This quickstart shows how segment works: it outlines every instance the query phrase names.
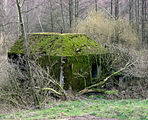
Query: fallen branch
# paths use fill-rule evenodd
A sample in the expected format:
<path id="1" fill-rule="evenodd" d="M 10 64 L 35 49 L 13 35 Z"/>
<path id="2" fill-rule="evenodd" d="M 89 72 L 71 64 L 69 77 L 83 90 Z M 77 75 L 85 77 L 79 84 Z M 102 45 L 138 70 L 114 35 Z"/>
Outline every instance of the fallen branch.
<path id="1" fill-rule="evenodd" d="M 95 87 L 97 87 L 104 84 L 108 79 L 122 71 L 133 65 L 133 64 L 137 62 L 136 60 L 135 62 L 131 63 L 132 64 L 128 63 L 126 64 L 125 67 L 115 72 L 107 77 L 102 81 L 100 82 L 85 88 L 86 89 L 84 89 L 80 91 L 79 91 L 78 95 L 81 95 L 89 92 L 90 90 L 91 89 Z"/>
<path id="2" fill-rule="evenodd" d="M 69 95 L 66 93 L 62 87 L 59 88 L 62 88 L 61 91 L 62 93 L 59 92 L 52 88 L 48 87 L 42 88 L 36 87 L 36 89 L 43 90 L 48 90 L 54 93 L 58 96 L 61 97 L 61 96 L 65 96 L 66 100 L 67 99 Z"/>

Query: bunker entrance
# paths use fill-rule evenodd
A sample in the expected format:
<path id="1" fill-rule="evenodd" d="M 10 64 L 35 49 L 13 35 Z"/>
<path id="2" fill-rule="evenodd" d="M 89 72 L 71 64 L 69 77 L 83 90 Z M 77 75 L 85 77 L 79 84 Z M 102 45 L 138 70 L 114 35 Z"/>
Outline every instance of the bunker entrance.
<path id="1" fill-rule="evenodd" d="M 92 78 L 95 79 L 99 78 L 100 68 L 100 66 L 96 63 L 92 65 L 92 73 L 91 71 L 92 75 Z"/>

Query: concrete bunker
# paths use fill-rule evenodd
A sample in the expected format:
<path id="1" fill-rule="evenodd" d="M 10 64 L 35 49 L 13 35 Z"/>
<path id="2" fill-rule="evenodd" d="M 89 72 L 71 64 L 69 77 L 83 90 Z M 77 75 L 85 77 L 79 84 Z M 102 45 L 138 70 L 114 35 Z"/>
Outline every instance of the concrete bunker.
<path id="1" fill-rule="evenodd" d="M 99 80 L 102 80 L 108 73 L 108 67 L 110 66 L 107 66 L 106 62 L 109 62 L 109 59 L 107 58 L 108 54 L 107 50 L 96 42 L 92 40 L 84 34 L 68 33 L 61 34 L 59 33 L 33 33 L 31 34 L 27 34 L 28 46 L 29 54 L 32 56 L 38 56 L 37 58 L 37 62 L 44 68 L 48 67 L 51 68 L 52 66 L 51 76 L 55 79 L 60 82 L 60 83 L 64 88 L 66 90 L 70 89 L 75 90 L 80 90 L 87 86 L 88 86 Z M 23 41 L 20 37 L 20 39 L 16 41 L 16 42 L 9 51 L 8 54 L 9 59 L 16 59 L 18 55 L 19 56 L 23 56 L 24 54 L 23 45 Z"/>

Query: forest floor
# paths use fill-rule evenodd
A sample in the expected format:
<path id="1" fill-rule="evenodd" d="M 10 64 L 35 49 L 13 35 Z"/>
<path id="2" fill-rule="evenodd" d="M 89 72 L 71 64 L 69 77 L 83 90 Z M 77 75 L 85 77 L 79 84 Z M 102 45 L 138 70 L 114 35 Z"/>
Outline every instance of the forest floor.
<path id="1" fill-rule="evenodd" d="M 16 112 L 9 114 L 0 114 L 0 119 L 5 120 L 19 120 L 17 119 L 26 120 L 51 120 L 49 119 L 58 120 L 148 120 L 148 99 L 141 100 L 139 99 L 119 100 L 111 100 L 101 99 L 97 97 L 99 96 L 91 96 L 88 98 L 79 99 L 74 101 L 73 101 L 53 102 L 48 104 L 46 108 L 47 109 L 35 110 L 20 110 L 20 112 Z"/>
<path id="2" fill-rule="evenodd" d="M 95 96 L 92 95 L 91 97 L 78 99 L 74 101 L 68 101 L 52 102 L 47 105 L 46 108 L 38 110 L 15 110 L 15 112 L 10 111 L 12 112 L 5 113 L 8 111 L 3 111 L 4 107 L 0 108 L 0 120 L 53 120 L 103 120 L 148 120 L 148 99 L 140 99 L 116 100 L 112 100 L 100 98 L 100 96 L 94 95 Z M 4 54 L 5 52 L 1 50 L 1 46 L 0 49 L 0 66 L 4 66 L 0 68 L 0 76 L 2 84 L 5 80 L 5 76 L 7 75 L 5 71 L 7 71 L 7 66 L 5 62 L 6 58 L 8 57 Z"/>

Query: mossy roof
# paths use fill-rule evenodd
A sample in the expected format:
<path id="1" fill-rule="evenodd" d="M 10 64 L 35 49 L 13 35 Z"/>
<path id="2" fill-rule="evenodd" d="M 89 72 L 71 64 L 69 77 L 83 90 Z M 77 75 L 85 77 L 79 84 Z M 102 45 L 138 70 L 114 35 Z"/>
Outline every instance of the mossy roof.
<path id="1" fill-rule="evenodd" d="M 54 56 L 70 56 L 79 55 L 96 54 L 102 54 L 106 53 L 106 51 L 104 47 L 103 47 L 93 40 L 92 40 L 84 34 L 70 33 L 66 33 L 62 34 L 58 33 L 33 33 L 31 34 L 27 34 L 28 46 L 28 48 L 30 52 L 30 54 L 37 54 L 35 55 L 44 54 Z M 10 50 L 9 50 L 8 54 L 24 54 L 23 44 L 23 40 L 20 38 L 21 39 L 17 40 Z"/>

